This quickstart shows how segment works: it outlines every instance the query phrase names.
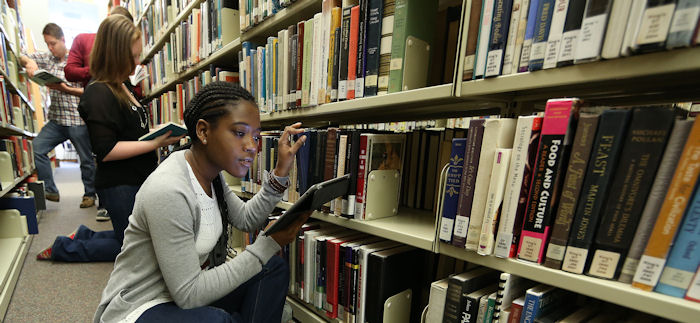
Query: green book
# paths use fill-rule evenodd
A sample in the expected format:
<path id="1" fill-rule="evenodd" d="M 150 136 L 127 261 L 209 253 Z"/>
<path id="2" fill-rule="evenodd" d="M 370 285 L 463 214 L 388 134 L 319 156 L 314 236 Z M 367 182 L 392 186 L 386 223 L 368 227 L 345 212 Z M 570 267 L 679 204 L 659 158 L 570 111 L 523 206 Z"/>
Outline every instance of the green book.
<path id="1" fill-rule="evenodd" d="M 410 36 L 420 39 L 431 45 L 434 31 L 434 27 L 437 13 L 437 1 L 413 0 L 396 0 L 395 5 L 394 24 L 393 29 L 388 92 L 392 93 L 401 91 L 403 87 L 404 62 L 406 45 L 406 40 Z"/>

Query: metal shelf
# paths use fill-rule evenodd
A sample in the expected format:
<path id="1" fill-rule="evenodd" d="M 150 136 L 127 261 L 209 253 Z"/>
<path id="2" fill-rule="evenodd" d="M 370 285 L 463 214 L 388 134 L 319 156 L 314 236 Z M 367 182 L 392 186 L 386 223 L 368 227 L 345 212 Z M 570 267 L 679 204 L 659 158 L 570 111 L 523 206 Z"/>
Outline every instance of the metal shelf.
<path id="1" fill-rule="evenodd" d="M 325 316 L 315 309 L 309 307 L 309 305 L 295 297 L 291 296 L 286 296 L 287 302 L 292 308 L 293 312 L 293 317 L 299 321 L 305 323 L 326 323 L 331 321 L 330 319 L 326 319 Z"/>
<path id="2" fill-rule="evenodd" d="M 431 212 L 420 210 L 403 208 L 399 210 L 398 215 L 369 221 L 363 221 L 345 218 L 316 211 L 310 217 L 340 226 L 392 240 L 426 250 L 433 251 L 436 233 L 435 230 L 435 217 Z M 242 192 L 240 186 L 230 186 L 231 190 L 240 197 L 245 198 L 251 198 L 253 194 Z M 279 202 L 276 207 L 287 210 L 293 203 L 283 202 Z"/>
<path id="3" fill-rule="evenodd" d="M 153 55 L 161 49 L 166 41 L 180 23 L 190 15 L 190 12 L 202 2 L 206 0 L 193 0 L 187 7 L 180 12 L 173 22 L 169 22 L 168 26 L 165 30 L 148 50 L 141 60 L 141 64 L 145 64 Z"/>
<path id="4" fill-rule="evenodd" d="M 0 123 L 0 134 L 14 135 L 18 135 L 23 136 L 34 139 L 38 134 L 27 131 L 17 127 L 15 125 L 4 123 Z"/>
<path id="5" fill-rule="evenodd" d="M 512 259 L 504 259 L 493 256 L 481 256 L 474 252 L 442 243 L 438 243 L 439 253 L 452 257 L 498 270 L 557 287 L 637 310 L 673 320 L 685 322 L 696 322 L 700 313 L 700 304 L 694 302 L 657 293 L 644 291 L 633 288 L 628 284 L 581 275 L 573 274 L 560 270 L 556 270 L 535 264 Z"/>
<path id="6" fill-rule="evenodd" d="M 20 91 L 16 84 L 15 85 L 4 70 L 0 69 L 0 74 L 4 77 L 5 81 L 5 83 L 10 90 L 14 93 L 18 95 L 22 101 L 24 101 L 27 106 L 33 111 L 36 111 L 31 102 L 24 94 L 22 91 Z"/>
<path id="7" fill-rule="evenodd" d="M 32 171 L 26 173 L 22 176 L 17 178 L 15 178 L 13 182 L 2 182 L 3 189 L 0 192 L 0 197 L 4 196 L 5 195 L 10 192 L 13 188 L 23 181 L 32 174 L 34 170 L 30 170 Z M 5 183 L 9 183 L 9 185 L 5 186 Z"/>

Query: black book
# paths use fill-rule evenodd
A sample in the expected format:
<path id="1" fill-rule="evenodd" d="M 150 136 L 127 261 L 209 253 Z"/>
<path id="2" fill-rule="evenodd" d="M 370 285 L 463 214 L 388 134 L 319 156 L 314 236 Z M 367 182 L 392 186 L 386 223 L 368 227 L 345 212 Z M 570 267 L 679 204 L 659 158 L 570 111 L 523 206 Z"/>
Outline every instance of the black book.
<path id="1" fill-rule="evenodd" d="M 479 310 L 480 302 L 483 297 L 487 297 L 498 290 L 498 282 L 487 286 L 476 291 L 469 293 L 463 293 L 461 296 L 464 307 L 462 309 L 460 319 L 461 317 L 461 323 L 476 323 L 479 314 Z"/>
<path id="2" fill-rule="evenodd" d="M 588 250 L 593 242 L 593 238 L 608 191 L 619 157 L 623 141 L 631 114 L 630 110 L 608 110 L 601 113 L 598 129 L 594 141 L 584 181 L 581 190 L 565 254 L 562 270 L 577 273 L 583 273 L 588 255 Z"/>
<path id="3" fill-rule="evenodd" d="M 634 110 L 622 151 L 614 180 L 611 185 L 610 192 L 595 239 L 595 243 L 589 274 L 604 278 L 617 278 L 635 233 L 636 229 L 665 147 L 674 122 L 674 113 L 670 108 L 658 107 L 643 107 Z"/>
<path id="4" fill-rule="evenodd" d="M 368 12 L 368 0 L 360 0 L 359 5 L 358 41 L 357 46 L 357 61 L 356 68 L 355 93 L 355 98 L 359 98 L 364 96 L 364 77 L 365 73 L 366 51 L 365 44 L 366 40 L 366 36 Z"/>
<path id="5" fill-rule="evenodd" d="M 557 67 L 572 65 L 574 61 L 575 48 L 580 31 L 587 0 L 569 0 L 567 12 L 564 25 L 562 39 L 559 51 L 559 56 L 557 64 Z"/>
<path id="6" fill-rule="evenodd" d="M 482 267 L 450 277 L 448 282 L 443 319 L 443 323 L 452 323 L 461 322 L 461 312 L 466 306 L 466 298 L 462 298 L 462 294 L 467 294 L 498 282 L 500 274 L 499 272 L 486 267 Z"/>
<path id="7" fill-rule="evenodd" d="M 298 36 L 296 33 L 296 25 L 293 25 L 288 29 L 291 36 L 289 43 L 290 58 L 289 65 L 289 76 L 288 80 L 289 84 L 289 98 L 287 103 L 288 109 L 294 109 L 296 106 L 296 93 L 297 83 L 296 85 L 297 77 L 297 60 L 296 58 L 298 54 L 297 49 L 298 43 Z"/>
<path id="8" fill-rule="evenodd" d="M 346 164 L 347 169 L 346 174 L 350 174 L 350 181 L 348 193 L 348 207 L 343 210 L 347 210 L 347 214 L 342 214 L 343 217 L 354 218 L 355 210 L 355 194 L 357 187 L 359 156 L 359 151 L 361 131 L 356 129 L 349 130 L 348 137 L 348 146 L 346 154 L 347 157 Z"/>
<path id="9" fill-rule="evenodd" d="M 341 28 L 339 27 L 335 29 L 334 44 L 331 44 L 334 46 L 332 70 L 331 93 L 331 101 L 334 102 L 338 100 L 338 94 L 339 72 L 340 49 L 341 43 Z"/>
<path id="10" fill-rule="evenodd" d="M 383 11 L 383 0 L 368 0 L 366 25 L 365 49 L 365 55 L 364 74 L 365 80 L 364 97 L 377 95 L 378 87 L 378 81 L 380 54 L 380 47 L 382 23 Z"/>

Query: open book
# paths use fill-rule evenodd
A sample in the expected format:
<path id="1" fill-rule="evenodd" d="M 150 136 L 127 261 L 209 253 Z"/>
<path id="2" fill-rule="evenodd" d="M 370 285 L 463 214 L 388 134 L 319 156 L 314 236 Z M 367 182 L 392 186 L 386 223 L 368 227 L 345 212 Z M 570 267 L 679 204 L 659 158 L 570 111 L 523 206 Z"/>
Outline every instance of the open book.
<path id="1" fill-rule="evenodd" d="M 45 84 L 60 83 L 65 82 L 65 81 L 43 69 L 38 69 L 40 70 L 35 71 L 34 75 L 35 76 L 31 77 L 31 80 L 38 84 L 42 86 L 47 85 Z"/>
<path id="2" fill-rule="evenodd" d="M 168 131 L 172 131 L 169 137 L 177 136 L 181 136 L 187 134 L 187 130 L 184 126 L 171 122 L 163 124 L 152 130 L 147 134 L 140 137 L 139 140 L 140 141 L 152 140 L 168 132 Z"/>
<path id="3" fill-rule="evenodd" d="M 129 76 L 130 82 L 133 86 L 137 86 L 140 82 L 149 76 L 148 72 L 147 71 L 143 66 L 144 65 L 137 65 L 133 74 Z"/>

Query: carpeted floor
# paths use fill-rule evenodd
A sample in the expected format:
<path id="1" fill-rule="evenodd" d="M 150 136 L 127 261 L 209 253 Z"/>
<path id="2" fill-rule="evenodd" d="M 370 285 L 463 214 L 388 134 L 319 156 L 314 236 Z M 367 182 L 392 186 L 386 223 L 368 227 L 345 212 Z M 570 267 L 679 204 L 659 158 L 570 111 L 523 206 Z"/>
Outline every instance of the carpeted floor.
<path id="1" fill-rule="evenodd" d="M 84 224 L 95 230 L 112 230 L 111 222 L 97 222 L 95 218 L 96 208 L 79 209 L 79 205 L 84 192 L 78 164 L 62 162 L 61 167 L 55 170 L 55 177 L 61 196 L 60 203 L 47 201 L 47 209 L 39 223 L 39 234 L 35 236 L 30 247 L 4 321 L 8 323 L 41 322 L 91 322 L 103 289 L 113 267 L 113 263 L 56 263 L 36 260 L 36 254 L 51 244 L 57 235 L 66 235 L 77 228 L 79 224 Z"/>

